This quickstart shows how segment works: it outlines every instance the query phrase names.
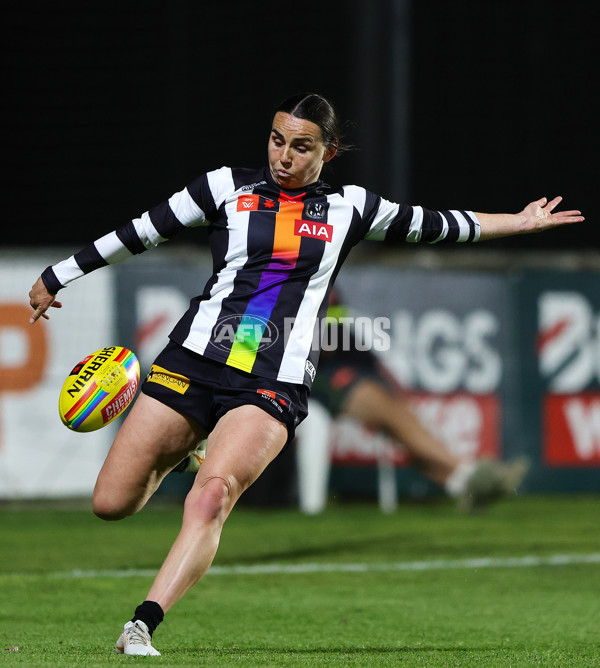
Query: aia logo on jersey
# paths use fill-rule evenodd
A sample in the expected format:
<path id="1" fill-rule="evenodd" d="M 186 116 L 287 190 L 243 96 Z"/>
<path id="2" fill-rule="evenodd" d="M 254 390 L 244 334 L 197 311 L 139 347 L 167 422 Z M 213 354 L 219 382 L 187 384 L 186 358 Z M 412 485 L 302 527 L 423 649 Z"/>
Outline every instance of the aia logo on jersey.
<path id="1" fill-rule="evenodd" d="M 300 236 L 313 238 L 323 240 L 328 242 L 332 242 L 333 226 L 326 223 L 320 223 L 302 220 L 295 220 L 294 233 L 296 236 Z"/>
<path id="2" fill-rule="evenodd" d="M 237 211 L 257 211 L 262 210 L 279 212 L 279 203 L 267 198 L 254 194 L 248 194 L 237 197 Z"/>

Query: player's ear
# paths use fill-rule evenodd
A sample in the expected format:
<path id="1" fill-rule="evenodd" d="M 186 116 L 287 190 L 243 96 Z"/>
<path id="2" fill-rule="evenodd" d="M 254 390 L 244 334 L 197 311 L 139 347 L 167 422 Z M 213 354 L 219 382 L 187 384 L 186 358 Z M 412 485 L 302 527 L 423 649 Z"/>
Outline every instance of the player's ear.
<path id="1" fill-rule="evenodd" d="M 337 145 L 333 143 L 331 143 L 327 145 L 323 158 L 323 162 L 325 163 L 331 160 L 337 153 Z"/>

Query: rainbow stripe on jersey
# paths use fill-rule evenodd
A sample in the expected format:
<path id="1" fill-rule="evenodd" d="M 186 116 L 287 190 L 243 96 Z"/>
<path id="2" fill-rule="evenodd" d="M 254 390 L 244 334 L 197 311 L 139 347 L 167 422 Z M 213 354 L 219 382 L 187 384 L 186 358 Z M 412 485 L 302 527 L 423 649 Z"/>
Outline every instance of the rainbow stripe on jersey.
<path id="1" fill-rule="evenodd" d="M 300 250 L 301 237 L 294 234 L 295 221 L 301 218 L 304 206 L 303 201 L 297 201 L 302 195 L 292 199 L 280 199 L 280 207 L 275 219 L 275 227 L 272 258 L 262 275 L 258 286 L 251 297 L 238 327 L 226 364 L 247 372 L 252 371 L 264 332 L 278 299 L 282 285 L 296 265 Z"/>

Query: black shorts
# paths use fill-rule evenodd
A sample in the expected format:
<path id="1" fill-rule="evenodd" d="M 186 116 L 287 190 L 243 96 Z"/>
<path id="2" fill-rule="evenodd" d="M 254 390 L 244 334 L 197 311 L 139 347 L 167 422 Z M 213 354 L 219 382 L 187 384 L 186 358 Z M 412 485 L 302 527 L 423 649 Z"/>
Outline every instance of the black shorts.
<path id="1" fill-rule="evenodd" d="M 330 354 L 322 354 L 316 376 L 311 391 L 311 398 L 320 402 L 331 415 L 335 417 L 342 413 L 346 399 L 350 392 L 359 382 L 367 380 L 377 383 L 390 392 L 395 392 L 396 388 L 389 375 L 383 368 L 372 352 L 353 349 L 349 351 L 336 351 Z"/>
<path id="2" fill-rule="evenodd" d="M 143 392 L 191 419 L 210 432 L 222 416 L 231 409 L 248 404 L 255 405 L 285 424 L 288 430 L 288 443 L 293 439 L 296 426 L 306 417 L 308 390 L 305 386 L 266 379 L 217 362 L 197 354 L 171 341 L 157 357 L 141 387 Z"/>

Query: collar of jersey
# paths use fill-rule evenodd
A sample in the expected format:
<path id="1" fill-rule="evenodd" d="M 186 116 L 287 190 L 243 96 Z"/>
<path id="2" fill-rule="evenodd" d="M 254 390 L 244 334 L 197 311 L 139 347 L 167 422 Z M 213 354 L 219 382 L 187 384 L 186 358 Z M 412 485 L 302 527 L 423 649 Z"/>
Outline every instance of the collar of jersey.
<path id="1" fill-rule="evenodd" d="M 296 200 L 300 201 L 304 195 L 310 193 L 318 188 L 327 187 L 327 185 L 320 179 L 306 186 L 299 188 L 283 188 L 275 182 L 269 169 L 265 168 L 267 183 L 280 191 L 285 196 L 287 194 L 290 200 Z"/>

